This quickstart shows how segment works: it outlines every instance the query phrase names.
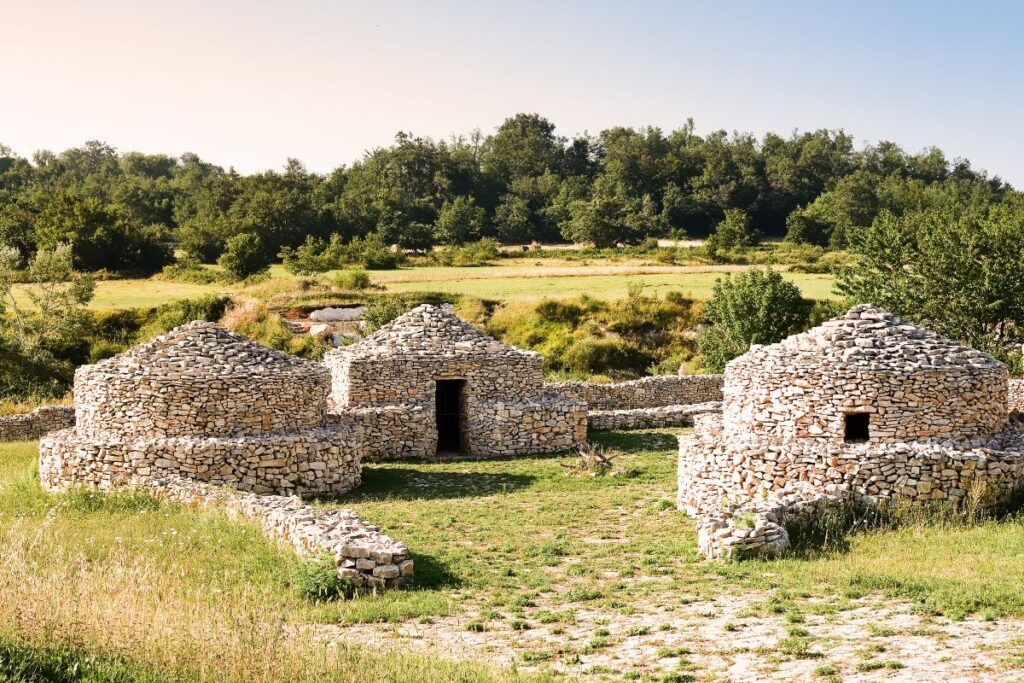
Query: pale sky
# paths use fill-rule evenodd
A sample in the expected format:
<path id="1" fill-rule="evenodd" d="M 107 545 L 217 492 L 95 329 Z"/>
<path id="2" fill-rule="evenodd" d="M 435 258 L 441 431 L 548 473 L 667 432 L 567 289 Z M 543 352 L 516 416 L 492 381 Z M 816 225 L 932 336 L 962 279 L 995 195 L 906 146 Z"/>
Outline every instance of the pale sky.
<path id="1" fill-rule="evenodd" d="M 693 116 L 699 133 L 721 128 L 756 133 L 843 127 L 861 143 L 890 138 L 912 152 L 932 144 L 1024 187 L 1024 148 L 1016 127 L 1024 108 L 1024 41 L 1019 39 L 1024 2 L 802 2 L 753 0 L 726 2 L 351 2 L 340 0 L 161 0 L 0 0 L 0 141 L 26 156 L 41 148 L 57 151 L 97 138 L 125 151 L 196 153 L 208 161 L 247 172 L 281 167 L 290 155 L 324 173 L 390 141 L 399 129 L 438 138 L 479 128 L 487 133 L 514 112 L 539 112 L 553 121 L 562 135 L 620 125 L 656 125 L 668 132 Z"/>

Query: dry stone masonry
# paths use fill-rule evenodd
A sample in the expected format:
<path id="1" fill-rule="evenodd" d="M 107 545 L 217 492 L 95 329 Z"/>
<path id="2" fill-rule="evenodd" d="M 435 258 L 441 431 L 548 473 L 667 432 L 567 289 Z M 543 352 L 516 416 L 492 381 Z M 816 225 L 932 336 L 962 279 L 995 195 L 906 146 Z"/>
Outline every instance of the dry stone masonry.
<path id="1" fill-rule="evenodd" d="M 332 375 L 331 407 L 339 424 L 382 422 L 375 428 L 382 447 L 367 454 L 369 459 L 428 457 L 451 450 L 478 457 L 552 452 L 573 448 L 586 439 L 586 403 L 551 392 L 544 387 L 541 354 L 517 349 L 488 336 L 439 306 L 420 305 L 356 344 L 330 351 L 324 360 Z"/>
<path id="2" fill-rule="evenodd" d="M 722 415 L 700 416 L 694 433 L 680 437 L 678 506 L 699 518 L 702 550 L 711 558 L 778 552 L 789 540 L 780 540 L 779 529 L 838 501 L 859 506 L 942 502 L 961 503 L 969 497 L 988 500 L 1015 494 L 1024 482 L 1024 420 L 1009 415 L 1007 368 L 993 358 L 950 341 L 872 306 L 860 305 L 835 320 L 771 346 L 755 347 L 726 366 Z"/>
<path id="3" fill-rule="evenodd" d="M 1010 379 L 1008 389 L 1008 404 L 1010 412 L 1017 412 L 1024 413 L 1024 379 Z"/>
<path id="4" fill-rule="evenodd" d="M 6 416 L 0 417 L 0 441 L 14 441 L 36 439 L 49 432 L 67 428 L 73 426 L 75 422 L 75 409 L 70 406 L 43 406 L 24 414 Z"/>

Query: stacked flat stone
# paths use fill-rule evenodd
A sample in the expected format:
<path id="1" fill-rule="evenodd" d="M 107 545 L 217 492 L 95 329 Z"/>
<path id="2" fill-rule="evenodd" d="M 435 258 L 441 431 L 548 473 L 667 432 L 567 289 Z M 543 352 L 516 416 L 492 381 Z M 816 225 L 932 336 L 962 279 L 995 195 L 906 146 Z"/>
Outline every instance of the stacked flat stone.
<path id="1" fill-rule="evenodd" d="M 1024 413 L 1024 379 L 1011 379 L 1008 384 L 1008 405 L 1010 412 L 1019 412 Z"/>
<path id="2" fill-rule="evenodd" d="M 547 384 L 549 391 L 578 399 L 587 403 L 590 410 L 629 410 L 714 402 L 722 400 L 723 375 L 685 375 L 679 374 L 647 377 L 623 382 L 605 383 L 574 381 Z"/>
<path id="3" fill-rule="evenodd" d="M 67 428 L 75 425 L 75 409 L 70 406 L 42 406 L 27 413 L 0 417 L 0 441 L 13 441 L 35 439 L 49 432 Z"/>
<path id="4" fill-rule="evenodd" d="M 361 434 L 327 426 L 327 402 L 330 374 L 321 366 L 263 347 L 210 323 L 198 321 L 183 326 L 120 355 L 76 370 L 74 393 L 76 416 L 75 427 L 46 435 L 40 442 L 40 478 L 44 487 L 57 492 L 79 484 L 111 489 L 173 474 L 256 493 L 344 493 L 360 484 Z"/>
<path id="5" fill-rule="evenodd" d="M 177 476 L 148 481 L 146 488 L 158 498 L 197 507 L 223 509 L 229 516 L 247 518 L 258 523 L 267 535 L 305 555 L 328 553 L 333 557 L 340 576 L 349 579 L 358 590 L 377 592 L 389 588 L 397 588 L 413 578 L 414 565 L 409 548 L 381 533 L 378 528 L 365 522 L 352 511 L 345 509 L 318 509 L 304 503 L 297 496 L 259 495 L 221 488 Z"/>
<path id="6" fill-rule="evenodd" d="M 543 359 L 539 354 L 514 348 L 487 335 L 440 307 L 425 304 L 412 309 L 357 344 L 330 351 L 324 360 L 332 375 L 331 408 L 337 424 L 380 422 L 376 434 L 384 446 L 368 455 L 373 459 L 435 456 L 437 445 L 435 394 L 437 380 L 463 380 L 461 450 L 468 455 L 489 456 L 552 452 L 572 448 L 586 439 L 586 406 L 582 401 L 549 393 L 543 383 Z"/>
<path id="7" fill-rule="evenodd" d="M 590 410 L 588 414 L 588 427 L 594 430 L 628 430 L 693 426 L 695 416 L 705 413 L 721 413 L 721 401 L 710 402 L 642 408 L 610 410 Z"/>
<path id="8" fill-rule="evenodd" d="M 700 415 L 695 433 L 681 436 L 678 477 L 678 507 L 696 516 L 706 532 L 705 552 L 714 557 L 734 556 L 726 547 L 736 541 L 745 552 L 776 553 L 776 536 L 760 548 L 758 538 L 735 524 L 769 510 L 793 523 L 837 499 L 859 506 L 976 502 L 990 503 L 1016 494 L 1024 483 L 1024 421 L 1008 414 L 1006 368 L 995 359 L 926 331 L 872 306 L 856 306 L 840 318 L 772 346 L 757 347 L 726 365 L 722 416 Z M 847 441 L 844 423 L 849 413 L 868 413 L 868 437 L 863 443 Z"/>

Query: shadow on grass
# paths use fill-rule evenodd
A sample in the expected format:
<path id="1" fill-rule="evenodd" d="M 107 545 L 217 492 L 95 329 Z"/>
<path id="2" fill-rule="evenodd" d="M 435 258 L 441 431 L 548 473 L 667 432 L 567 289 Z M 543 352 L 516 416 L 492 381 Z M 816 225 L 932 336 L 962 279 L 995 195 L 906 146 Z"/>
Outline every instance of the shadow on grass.
<path id="1" fill-rule="evenodd" d="M 515 491 L 529 486 L 537 479 L 532 475 L 517 473 L 497 473 L 432 471 L 412 468 L 367 466 L 363 471 L 363 484 L 351 493 L 335 497 L 316 499 L 322 502 L 365 502 L 387 500 L 414 500 L 449 499 L 484 496 Z"/>
<path id="2" fill-rule="evenodd" d="M 433 555 L 418 553 L 414 553 L 412 557 L 415 569 L 414 582 L 414 587 L 420 589 L 435 590 L 445 588 L 455 588 L 460 586 L 462 582 L 457 576 L 450 571 L 447 563 Z"/>
<path id="3" fill-rule="evenodd" d="M 623 452 L 675 451 L 678 447 L 677 434 L 666 431 L 633 431 L 629 432 L 617 431 L 595 431 L 589 433 L 589 440 L 607 447 L 611 447 Z"/>

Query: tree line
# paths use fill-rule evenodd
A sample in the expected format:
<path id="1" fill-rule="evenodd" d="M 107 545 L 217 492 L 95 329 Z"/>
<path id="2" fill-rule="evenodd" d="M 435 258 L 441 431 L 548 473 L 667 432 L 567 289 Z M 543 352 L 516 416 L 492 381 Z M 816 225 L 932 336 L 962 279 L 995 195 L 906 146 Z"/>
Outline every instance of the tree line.
<path id="1" fill-rule="evenodd" d="M 316 252 L 317 245 L 396 244 L 406 250 L 426 250 L 438 245 L 461 245 L 489 237 L 504 243 L 587 241 L 599 247 L 636 243 L 648 237 L 712 236 L 724 247 L 755 243 L 761 235 L 785 236 L 792 241 L 842 247 L 883 213 L 899 216 L 921 210 L 985 210 L 1019 195 L 1006 184 L 959 159 L 951 161 L 935 147 L 914 155 L 887 141 L 855 150 L 853 138 L 844 132 L 825 130 L 781 136 L 716 132 L 698 136 L 691 121 L 667 134 L 658 128 L 612 128 L 593 135 L 560 136 L 550 121 L 536 114 L 516 114 L 487 136 L 475 133 L 440 141 L 399 132 L 392 145 L 367 152 L 361 159 L 326 174 L 312 173 L 292 158 L 282 170 L 243 175 L 187 153 L 179 157 L 118 151 L 97 141 L 59 153 L 39 151 L 29 160 L 0 145 L 0 244 L 16 249 L 26 264 L 36 251 L 70 243 L 77 270 L 152 273 L 172 262 L 175 248 L 202 262 L 213 263 L 232 250 L 231 259 L 265 261 L 301 247 Z"/>

